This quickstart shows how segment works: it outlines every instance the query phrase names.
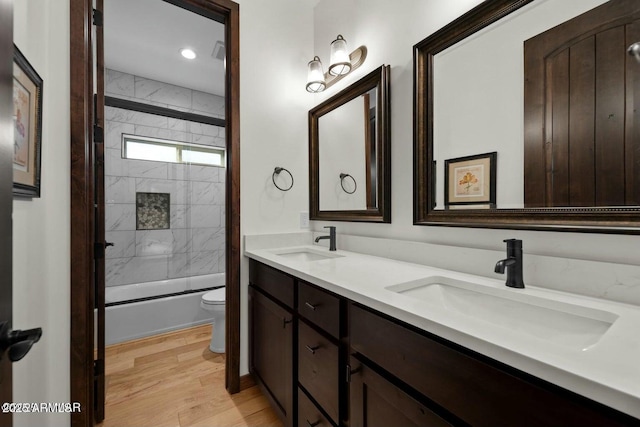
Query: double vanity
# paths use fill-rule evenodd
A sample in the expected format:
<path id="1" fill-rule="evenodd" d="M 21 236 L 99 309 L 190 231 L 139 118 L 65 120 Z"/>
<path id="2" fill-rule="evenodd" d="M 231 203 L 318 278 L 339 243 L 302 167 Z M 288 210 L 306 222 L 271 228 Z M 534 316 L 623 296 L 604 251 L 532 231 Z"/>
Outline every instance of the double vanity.
<path id="1" fill-rule="evenodd" d="M 541 255 L 523 268 L 521 241 L 507 240 L 507 252 L 488 259 L 489 250 L 440 247 L 414 264 L 397 259 L 415 259 L 419 242 L 404 242 L 406 256 L 379 249 L 335 250 L 335 230 L 330 227 L 329 244 L 331 251 L 310 238 L 296 242 L 252 236 L 245 243 L 245 255 L 250 258 L 249 309 L 249 368 L 286 426 L 619 426 L 640 425 L 640 299 L 636 265 L 605 266 L 583 260 L 565 260 Z M 622 117 L 637 85 L 612 84 L 609 74 L 640 76 L 640 67 L 626 55 L 624 32 L 640 23 L 640 10 L 635 0 L 566 2 L 561 0 L 488 0 L 414 46 L 414 156 L 413 225 L 633 234 L 640 234 L 637 174 L 628 173 L 637 161 L 637 120 Z M 309 111 L 310 220 L 391 223 L 390 66 L 382 66 Z M 567 72 L 569 53 L 575 62 L 591 64 L 578 74 Z M 618 142 L 622 147 L 617 165 L 604 167 Z M 595 55 L 595 50 L 616 52 L 616 73 L 606 55 Z M 336 115 L 352 126 L 343 135 L 336 130 Z M 609 117 L 596 135 L 589 136 L 600 117 Z M 347 175 L 354 183 L 354 191 L 347 191 L 342 180 Z M 531 274 L 535 287 L 523 280 L 523 270 Z M 483 276 L 506 272 L 502 280 Z M 559 57 L 545 65 L 552 52 Z M 576 290 L 576 295 L 554 289 Z M 552 68 L 554 80 L 545 77 Z"/>
<path id="2" fill-rule="evenodd" d="M 257 249 L 247 248 L 245 253 L 250 259 L 250 370 L 287 426 L 490 425 L 573 425 L 577 426 L 634 425 L 640 423 L 640 338 L 636 332 L 640 319 L 640 310 L 635 306 L 530 286 L 523 289 L 508 288 L 503 281 L 342 250 L 330 251 L 323 246 L 311 245 Z"/>

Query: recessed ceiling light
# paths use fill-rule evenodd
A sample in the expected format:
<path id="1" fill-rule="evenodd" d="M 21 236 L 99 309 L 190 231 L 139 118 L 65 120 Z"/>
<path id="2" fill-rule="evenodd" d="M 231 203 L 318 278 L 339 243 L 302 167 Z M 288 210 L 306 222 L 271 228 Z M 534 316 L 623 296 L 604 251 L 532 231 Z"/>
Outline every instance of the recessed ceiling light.
<path id="1" fill-rule="evenodd" d="M 196 54 L 192 49 L 186 48 L 184 48 L 180 50 L 181 55 L 185 58 L 188 59 L 195 59 L 197 55 Z"/>

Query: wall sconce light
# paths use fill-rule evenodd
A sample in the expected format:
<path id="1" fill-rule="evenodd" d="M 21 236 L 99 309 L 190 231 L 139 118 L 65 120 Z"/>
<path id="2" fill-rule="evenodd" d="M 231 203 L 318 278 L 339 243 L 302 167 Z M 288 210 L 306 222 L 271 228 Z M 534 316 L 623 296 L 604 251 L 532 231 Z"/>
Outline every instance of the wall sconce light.
<path id="1" fill-rule="evenodd" d="M 331 43 L 330 54 L 330 63 L 328 73 L 324 73 L 323 67 L 319 57 L 315 56 L 308 64 L 308 74 L 306 90 L 311 93 L 317 93 L 322 91 L 334 84 L 350 72 L 358 68 L 364 61 L 367 54 L 367 50 L 365 46 L 361 46 L 356 49 L 349 55 L 346 42 L 342 35 L 338 35 L 335 40 Z"/>
<path id="2" fill-rule="evenodd" d="M 343 35 L 338 35 L 336 39 L 331 43 L 330 50 L 330 60 L 329 73 L 334 76 L 348 74 L 351 70 L 351 61 L 348 52 L 346 42 L 342 36 Z"/>
<path id="3" fill-rule="evenodd" d="M 322 91 L 326 88 L 324 73 L 323 69 L 322 64 L 319 57 L 315 56 L 313 60 L 308 63 L 308 76 L 307 81 L 306 90 L 311 93 L 317 93 Z"/>

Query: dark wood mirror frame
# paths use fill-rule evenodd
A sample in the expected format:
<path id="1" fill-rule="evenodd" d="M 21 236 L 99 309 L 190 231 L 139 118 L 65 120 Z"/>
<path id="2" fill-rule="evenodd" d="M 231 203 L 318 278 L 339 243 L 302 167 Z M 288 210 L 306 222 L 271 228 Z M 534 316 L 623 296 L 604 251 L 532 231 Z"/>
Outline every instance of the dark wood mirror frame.
<path id="1" fill-rule="evenodd" d="M 478 6 L 414 46 L 414 225 L 423 225 L 508 229 L 519 229 L 624 234 L 640 234 L 640 208 L 629 207 L 564 208 L 540 208 L 479 210 L 435 210 L 435 194 L 432 177 L 434 176 L 433 153 L 433 60 L 435 55 L 471 35 L 535 0 L 487 0 Z"/>
<path id="2" fill-rule="evenodd" d="M 309 112 L 310 202 L 310 220 L 318 220 L 350 221 L 391 223 L 391 201 L 390 122 L 390 67 L 383 65 L 319 105 Z M 378 202 L 376 208 L 360 210 L 320 210 L 319 167 L 319 141 L 318 118 L 377 87 L 377 127 L 378 131 L 376 136 L 377 158 L 377 188 Z"/>

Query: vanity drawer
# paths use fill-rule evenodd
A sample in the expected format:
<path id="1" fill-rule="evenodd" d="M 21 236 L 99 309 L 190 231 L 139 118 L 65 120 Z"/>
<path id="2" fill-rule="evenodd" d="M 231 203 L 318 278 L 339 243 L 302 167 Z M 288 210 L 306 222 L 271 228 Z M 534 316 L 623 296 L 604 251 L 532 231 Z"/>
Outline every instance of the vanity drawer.
<path id="1" fill-rule="evenodd" d="M 356 305 L 351 304 L 349 313 L 350 327 L 350 343 L 352 350 L 366 357 L 397 378 L 413 388 L 466 423 L 476 426 L 512 425 L 525 426 L 560 425 L 569 426 L 603 426 L 624 425 L 608 408 L 520 372 L 467 350 L 458 351 L 458 346 L 445 344 Z"/>
<path id="2" fill-rule="evenodd" d="M 256 261 L 250 259 L 250 281 L 251 283 L 290 308 L 294 308 L 294 279 L 288 275 Z"/>
<path id="3" fill-rule="evenodd" d="M 303 282 L 298 282 L 298 310 L 299 314 L 334 337 L 339 339 L 340 331 L 340 302 L 339 298 L 330 294 L 325 291 Z"/>
<path id="4" fill-rule="evenodd" d="M 298 427 L 333 427 L 333 425 L 322 413 L 317 407 L 308 397 L 305 392 L 298 388 Z"/>
<path id="5" fill-rule="evenodd" d="M 306 324 L 303 320 L 299 323 L 298 356 L 298 381 L 332 419 L 337 425 L 339 410 L 339 351 L 336 345 Z"/>

